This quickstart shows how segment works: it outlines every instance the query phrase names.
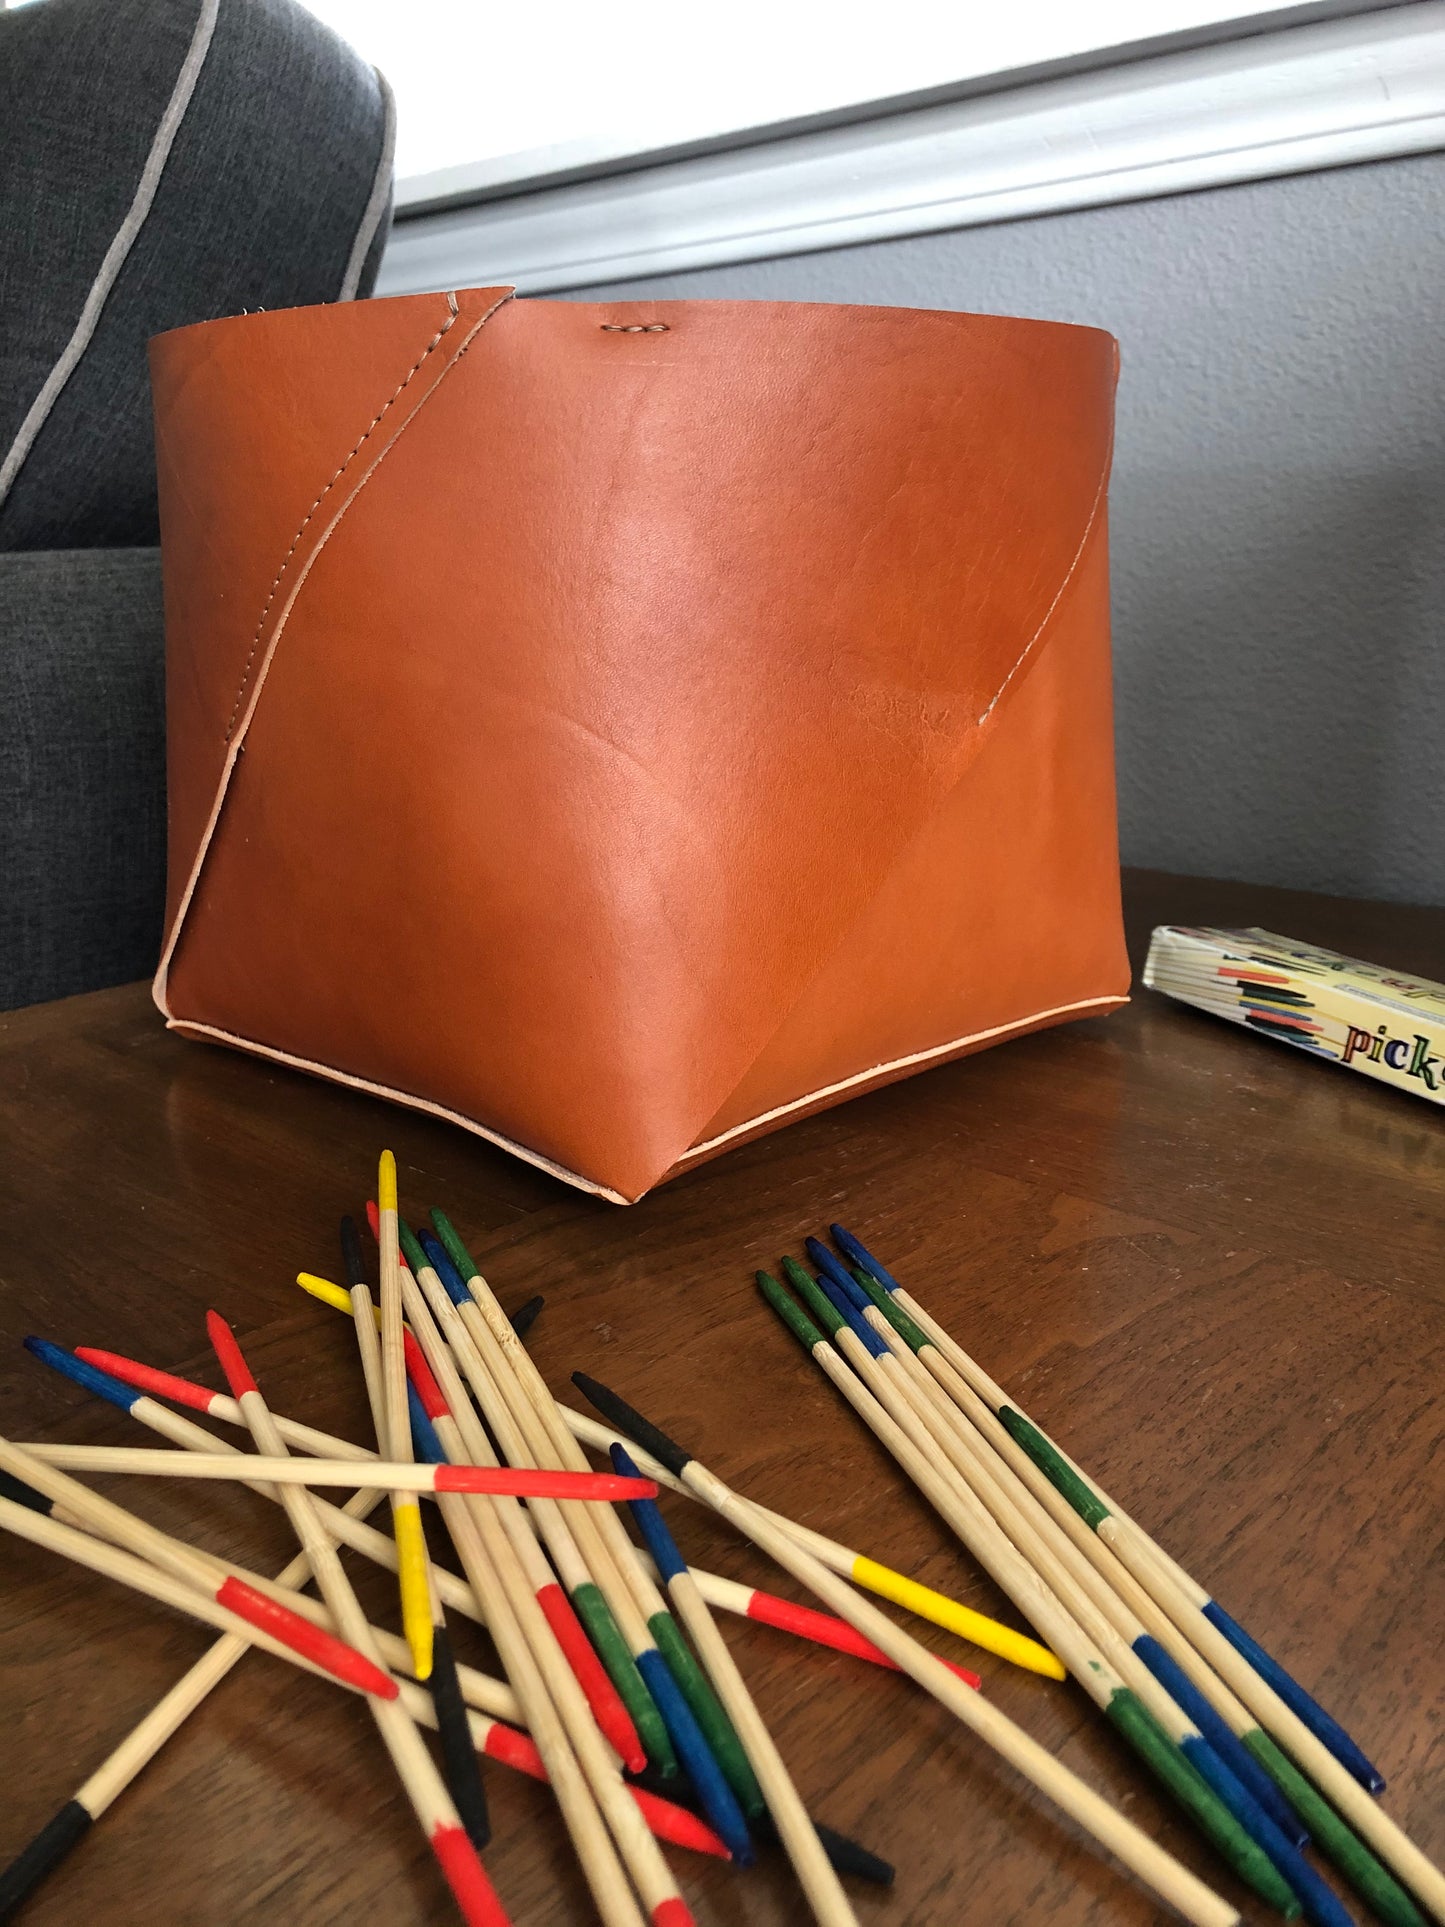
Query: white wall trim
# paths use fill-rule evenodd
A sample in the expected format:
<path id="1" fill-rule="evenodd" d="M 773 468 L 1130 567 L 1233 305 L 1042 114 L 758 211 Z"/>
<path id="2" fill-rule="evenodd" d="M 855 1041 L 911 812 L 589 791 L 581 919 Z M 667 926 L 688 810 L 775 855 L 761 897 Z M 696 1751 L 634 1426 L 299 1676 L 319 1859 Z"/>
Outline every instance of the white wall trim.
<path id="1" fill-rule="evenodd" d="M 537 294 L 682 270 L 1095 206 L 1445 148 L 1445 0 L 1417 0 L 1412 4 L 1284 30 L 647 167 L 398 221 L 382 262 L 379 295 L 506 283 Z"/>

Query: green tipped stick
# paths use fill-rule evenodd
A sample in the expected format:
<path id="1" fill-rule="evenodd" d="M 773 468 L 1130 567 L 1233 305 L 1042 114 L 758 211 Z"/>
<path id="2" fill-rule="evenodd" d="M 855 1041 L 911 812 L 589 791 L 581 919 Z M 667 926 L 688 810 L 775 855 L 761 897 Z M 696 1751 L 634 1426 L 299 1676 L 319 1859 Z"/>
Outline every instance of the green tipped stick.
<path id="1" fill-rule="evenodd" d="M 1336 1866 L 1385 1927 L 1427 1927 L 1426 1920 L 1408 1894 L 1261 1727 L 1241 1735 L 1244 1744 L 1276 1782 L 1298 1812 L 1317 1846 Z"/>
<path id="2" fill-rule="evenodd" d="M 1129 1686 L 1117 1686 L 1101 1710 L 1238 1876 L 1289 1920 L 1303 1912 L 1298 1897 L 1264 1852 L 1237 1821 Z"/>
<path id="3" fill-rule="evenodd" d="M 803 1298 L 809 1310 L 822 1327 L 822 1333 L 831 1343 L 847 1322 L 809 1273 L 792 1257 L 784 1257 L 782 1264 L 786 1277 Z"/>
<path id="4" fill-rule="evenodd" d="M 933 1341 L 896 1301 L 894 1297 L 869 1274 L 855 1267 L 850 1269 L 850 1274 L 880 1312 L 916 1353 L 932 1345 Z"/>
<path id="5" fill-rule="evenodd" d="M 1108 1510 L 1046 1437 L 1014 1408 L 1005 1406 L 998 1410 L 998 1420 L 1093 1531 L 1110 1516 Z"/>
<path id="6" fill-rule="evenodd" d="M 421 1270 L 427 1267 L 429 1263 L 410 1226 L 399 1216 L 398 1221 L 398 1239 L 401 1249 L 414 1276 L 418 1276 Z"/>
<path id="7" fill-rule="evenodd" d="M 756 1776 L 733 1726 L 669 1609 L 654 1613 L 646 1622 L 661 1654 L 745 1815 L 751 1820 L 761 1814 L 766 1804 Z"/>
<path id="8" fill-rule="evenodd" d="M 757 1283 L 765 1298 L 806 1351 L 811 1352 L 815 1346 L 824 1342 L 824 1333 L 818 1329 L 776 1279 L 764 1270 L 758 1270 L 755 1275 Z"/>
<path id="9" fill-rule="evenodd" d="M 1255 1724 L 1239 1736 L 1295 1808 L 1320 1849 L 1339 1869 L 1348 1882 L 1388 1927 L 1424 1927 L 1424 1918 L 1406 1891 L 1261 1727 Z M 999 1407 L 997 1419 L 1094 1531 L 1113 1515 L 1046 1436 L 1016 1409 L 1006 1405 Z"/>
<path id="10" fill-rule="evenodd" d="M 438 1208 L 433 1208 L 430 1214 L 436 1233 L 465 1283 L 480 1275 L 479 1268 L 446 1214 Z"/>
<path id="11" fill-rule="evenodd" d="M 636 1550 L 613 1515 L 598 1509 L 596 1524 L 623 1586 L 630 1586 L 640 1619 L 745 1813 L 753 1815 L 762 1810 L 762 1795 L 738 1736 L 681 1633 L 674 1618 L 647 1575 L 639 1570 Z M 616 1642 L 609 1645 L 613 1659 L 598 1645 L 610 1673 L 625 1655 L 629 1677 L 613 1676 L 649 1756 L 666 1771 L 676 1770 L 676 1754 L 655 1703 L 621 1629 L 600 1593 L 588 1602 L 588 1630 L 602 1629 L 604 1611 Z M 467 1247 L 445 1213 L 435 1208 L 431 1214 L 436 1233 L 483 1318 L 497 1336 L 488 1308 L 489 1289 Z M 542 1386 L 547 1402 L 552 1394 Z"/>
<path id="12" fill-rule="evenodd" d="M 680 1770 L 676 1752 L 661 1714 L 643 1678 L 629 1644 L 602 1589 L 591 1576 L 581 1577 L 586 1565 L 579 1550 L 571 1548 L 571 1564 L 559 1563 L 571 1604 L 631 1720 L 648 1760 L 662 1778 L 674 1778 Z M 415 1277 L 432 1271 L 431 1261 L 409 1227 L 399 1226 L 399 1239 Z M 453 1244 L 464 1256 L 469 1277 L 480 1275 L 448 1220 L 434 1211 L 433 1218 L 444 1224 Z M 495 1394 L 505 1408 L 506 1389 L 497 1382 Z M 547 1527 L 539 1512 L 533 1521 L 547 1538 Z M 551 1548 L 555 1560 L 562 1549 L 554 1542 Z M 565 1534 L 567 1527 L 559 1518 L 556 1529 Z"/>
<path id="13" fill-rule="evenodd" d="M 952 1632 L 975 1645 L 1029 1671 L 1060 1681 L 1067 1677 L 1066 1669 L 1054 1653 L 1032 1638 L 942 1596 L 866 1557 L 849 1553 L 850 1564 L 834 1568 L 859 1585 Z M 755 1275 L 762 1294 L 811 1357 L 825 1342 L 824 1335 L 772 1275 L 760 1269 Z M 830 1321 L 837 1318 L 835 1307 L 823 1299 Z"/>
<path id="14" fill-rule="evenodd" d="M 665 1725 L 606 1600 L 597 1584 L 590 1580 L 575 1587 L 570 1596 L 576 1612 L 588 1634 L 635 1727 L 650 1763 L 663 1778 L 675 1777 L 679 1770 L 677 1757 Z"/>

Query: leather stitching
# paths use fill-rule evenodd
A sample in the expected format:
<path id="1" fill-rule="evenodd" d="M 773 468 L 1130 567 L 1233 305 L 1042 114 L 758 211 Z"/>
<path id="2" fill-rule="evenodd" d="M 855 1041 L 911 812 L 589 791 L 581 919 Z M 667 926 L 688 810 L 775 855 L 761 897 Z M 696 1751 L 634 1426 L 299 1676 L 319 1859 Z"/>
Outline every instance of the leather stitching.
<path id="1" fill-rule="evenodd" d="M 169 1025 L 174 1019 L 168 1003 L 169 971 L 217 829 L 233 775 L 285 624 L 315 560 L 356 498 L 408 426 L 465 353 L 487 322 L 514 297 L 509 288 L 472 322 L 455 354 L 353 485 L 310 552 L 278 618 L 258 673 L 257 685 L 248 704 L 234 744 L 228 750 L 217 791 L 152 983 L 152 999 Z M 446 297 L 452 314 L 387 404 L 388 409 L 461 314 L 454 293 Z M 359 449 L 381 419 L 380 414 L 357 445 Z"/>
<path id="2" fill-rule="evenodd" d="M 453 295 L 451 314 L 377 414 L 311 505 L 301 523 L 268 590 L 245 663 L 238 692 L 224 732 L 223 743 L 230 743 L 269 611 L 285 572 L 312 519 L 328 495 L 403 392 L 460 317 Z"/>
<path id="3" fill-rule="evenodd" d="M 411 1092 L 355 1075 L 338 1067 L 302 1057 L 201 1021 L 167 1016 L 167 1028 L 191 1035 L 206 1037 L 355 1090 L 368 1093 L 456 1125 L 578 1189 L 625 1207 L 638 1201 L 562 1165 L 526 1145 L 488 1127 L 479 1120 Z M 682 1173 L 723 1146 L 813 1106 L 824 1105 L 850 1091 L 892 1080 L 900 1072 L 936 1063 L 977 1043 L 1009 1037 L 1030 1025 L 1129 1003 L 1128 995 L 1108 995 L 1036 1011 L 999 1026 L 953 1039 L 945 1044 L 884 1063 L 762 1113 L 685 1151 L 658 1179 Z"/>
<path id="4" fill-rule="evenodd" d="M 1111 418 L 1110 434 L 1098 487 L 1076 551 L 1046 611 L 995 694 L 978 719 L 979 727 L 986 723 L 1019 671 L 1047 629 L 1085 554 L 1100 512 L 1106 501 L 1112 466 L 1115 429 Z M 1114 357 L 1116 384 L 1118 367 L 1118 351 L 1116 343 Z"/>

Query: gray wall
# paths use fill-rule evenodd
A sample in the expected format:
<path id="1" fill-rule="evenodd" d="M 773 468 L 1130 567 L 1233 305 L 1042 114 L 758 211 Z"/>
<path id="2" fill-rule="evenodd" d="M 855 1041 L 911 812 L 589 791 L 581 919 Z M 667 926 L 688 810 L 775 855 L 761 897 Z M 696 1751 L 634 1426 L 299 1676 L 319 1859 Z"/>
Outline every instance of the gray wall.
<path id="1" fill-rule="evenodd" d="M 646 280 L 577 294 L 845 301 L 1001 312 L 1100 324 L 1119 336 L 1123 362 L 1112 513 L 1121 826 L 1125 861 L 1189 872 L 1445 904 L 1445 161 L 1428 156 L 1029 221 Z"/>

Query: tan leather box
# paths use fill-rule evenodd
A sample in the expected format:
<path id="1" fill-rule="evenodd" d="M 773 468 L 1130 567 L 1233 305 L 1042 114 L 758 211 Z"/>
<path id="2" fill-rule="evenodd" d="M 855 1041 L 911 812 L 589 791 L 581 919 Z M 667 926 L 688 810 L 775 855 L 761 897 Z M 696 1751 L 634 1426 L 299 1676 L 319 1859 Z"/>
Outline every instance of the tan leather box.
<path id="1" fill-rule="evenodd" d="M 1116 363 L 1113 340 L 1088 328 L 967 314 L 805 304 L 541 302 L 487 289 L 244 316 L 182 329 L 152 343 L 168 637 L 170 876 L 166 942 L 154 996 L 169 1025 L 443 1115 L 573 1183 L 618 1201 L 795 1116 L 1010 1036 L 1119 1004 L 1127 993 L 1115 838 L 1105 509 Z"/>

